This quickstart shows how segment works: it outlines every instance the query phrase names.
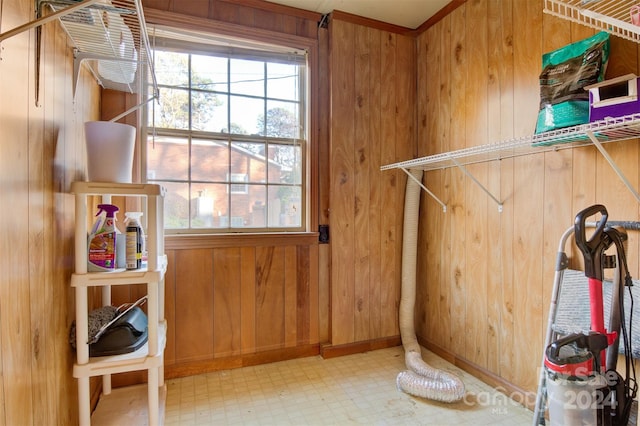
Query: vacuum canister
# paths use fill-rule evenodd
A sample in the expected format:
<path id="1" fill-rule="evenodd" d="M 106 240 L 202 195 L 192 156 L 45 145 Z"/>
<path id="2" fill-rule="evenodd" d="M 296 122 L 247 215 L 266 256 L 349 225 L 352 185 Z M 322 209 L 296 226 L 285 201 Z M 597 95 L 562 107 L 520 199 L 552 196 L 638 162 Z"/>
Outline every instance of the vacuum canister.
<path id="1" fill-rule="evenodd" d="M 547 347 L 545 352 L 546 382 L 548 399 L 549 417 L 551 426 L 590 425 L 607 424 L 603 420 L 609 417 L 603 402 L 607 400 L 608 388 L 605 378 L 599 371 L 599 354 L 607 345 L 606 336 L 598 333 L 586 334 L 573 334 L 556 341 Z"/>

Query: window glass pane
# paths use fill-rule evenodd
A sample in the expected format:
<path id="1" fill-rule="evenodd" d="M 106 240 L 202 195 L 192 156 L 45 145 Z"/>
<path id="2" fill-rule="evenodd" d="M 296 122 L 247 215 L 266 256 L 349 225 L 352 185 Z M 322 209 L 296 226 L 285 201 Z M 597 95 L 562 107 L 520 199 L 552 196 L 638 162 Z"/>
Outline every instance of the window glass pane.
<path id="1" fill-rule="evenodd" d="M 230 227 L 233 228 L 256 227 L 265 227 L 265 220 L 266 208 L 264 204 L 266 191 L 264 186 L 260 185 L 254 185 L 231 183 L 230 186 L 232 188 L 236 187 L 236 191 L 232 190 L 230 198 L 231 202 Z M 242 191 L 237 189 L 239 187 L 245 189 Z"/>
<path id="2" fill-rule="evenodd" d="M 191 224 L 191 228 L 218 228 L 222 225 L 226 228 L 226 220 L 220 217 L 226 217 L 228 209 L 228 201 L 226 191 L 227 184 L 211 184 L 193 183 L 191 189 L 191 205 L 192 209 Z"/>
<path id="3" fill-rule="evenodd" d="M 187 160 L 189 155 L 188 139 L 175 137 L 149 135 L 147 142 L 146 157 L 147 155 L 147 179 L 152 180 L 187 180 L 189 175 L 188 169 L 189 165 Z"/>
<path id="4" fill-rule="evenodd" d="M 265 96 L 265 83 L 264 79 L 265 75 L 264 62 L 246 60 L 230 59 L 230 71 L 231 75 L 230 80 L 230 89 L 231 93 L 263 97 Z"/>
<path id="5" fill-rule="evenodd" d="M 192 94 L 192 130 L 228 133 L 228 123 L 227 95 L 223 95 L 207 92 L 194 91 Z"/>
<path id="6" fill-rule="evenodd" d="M 266 136 L 270 137 L 287 138 L 299 138 L 300 131 L 299 127 L 298 104 L 290 102 L 268 101 L 267 106 Z"/>
<path id="7" fill-rule="evenodd" d="M 188 88 L 189 79 L 188 64 L 189 55 L 185 53 L 180 53 L 164 51 L 155 51 L 154 66 L 157 83 L 160 85 L 167 85 Z"/>
<path id="8" fill-rule="evenodd" d="M 149 102 L 147 113 L 148 137 L 146 153 L 147 181 L 163 184 L 168 190 L 165 207 L 166 229 L 218 232 L 258 232 L 264 230 L 303 229 L 302 197 L 307 196 L 302 184 L 304 140 L 304 105 L 299 102 L 307 98 L 300 92 L 306 85 L 301 81 L 301 63 L 283 64 L 284 56 L 278 55 L 272 63 L 262 55 L 235 45 L 230 52 L 213 49 L 207 53 L 206 43 L 199 44 L 192 54 L 188 52 L 190 38 L 181 39 L 176 43 L 165 40 L 157 46 L 185 49 L 186 53 L 155 51 L 156 71 L 160 92 L 159 102 Z"/>
<path id="9" fill-rule="evenodd" d="M 230 106 L 231 115 L 230 120 L 232 129 L 234 134 L 248 134 L 252 135 L 259 134 L 263 134 L 262 130 L 264 125 L 264 107 L 265 103 L 263 99 L 258 99 L 241 96 L 232 96 L 230 98 L 231 105 Z"/>
<path id="10" fill-rule="evenodd" d="M 154 102 L 155 107 L 154 120 L 155 127 L 159 128 L 182 129 L 189 129 L 189 102 L 188 91 L 183 89 L 174 89 L 161 87 L 159 90 L 159 100 L 157 104 Z"/>
<path id="11" fill-rule="evenodd" d="M 193 87 L 202 90 L 224 92 L 228 92 L 227 69 L 229 59 L 220 57 L 197 55 L 192 55 L 192 83 Z"/>
<path id="12" fill-rule="evenodd" d="M 159 182 L 155 182 L 161 184 L 167 189 L 164 205 L 165 219 L 165 228 L 170 229 L 187 229 L 189 226 L 189 183 Z"/>
<path id="13" fill-rule="evenodd" d="M 232 175 L 237 174 L 243 174 L 247 176 L 247 181 L 255 183 L 266 183 L 265 143 L 237 142 L 232 142 L 231 159 L 231 171 Z"/>
<path id="14" fill-rule="evenodd" d="M 299 99 L 298 95 L 299 91 L 298 82 L 298 66 L 293 65 L 274 63 L 267 63 L 267 97 L 274 98 L 297 101 Z"/>
<path id="15" fill-rule="evenodd" d="M 302 170 L 301 147 L 298 145 L 270 144 L 268 149 L 269 165 L 268 174 L 270 183 L 301 184 Z"/>
<path id="16" fill-rule="evenodd" d="M 296 227 L 301 225 L 301 201 L 300 197 L 301 191 L 300 187 L 296 186 L 288 186 L 272 185 L 268 187 L 268 203 L 269 207 L 268 214 L 268 225 L 271 227 Z"/>
<path id="17" fill-rule="evenodd" d="M 191 164 L 191 178 L 195 181 L 220 182 L 225 182 L 228 171 L 229 155 L 228 142 L 216 140 L 196 139 L 192 139 Z"/>

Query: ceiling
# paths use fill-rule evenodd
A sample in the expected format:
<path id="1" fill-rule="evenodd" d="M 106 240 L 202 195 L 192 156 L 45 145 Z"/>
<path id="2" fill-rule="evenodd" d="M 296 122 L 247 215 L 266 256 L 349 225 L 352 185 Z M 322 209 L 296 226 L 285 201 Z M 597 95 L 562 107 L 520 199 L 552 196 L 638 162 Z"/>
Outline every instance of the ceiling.
<path id="1" fill-rule="evenodd" d="M 452 0 L 268 0 L 270 2 L 325 14 L 337 10 L 413 29 L 418 27 L 450 2 Z"/>

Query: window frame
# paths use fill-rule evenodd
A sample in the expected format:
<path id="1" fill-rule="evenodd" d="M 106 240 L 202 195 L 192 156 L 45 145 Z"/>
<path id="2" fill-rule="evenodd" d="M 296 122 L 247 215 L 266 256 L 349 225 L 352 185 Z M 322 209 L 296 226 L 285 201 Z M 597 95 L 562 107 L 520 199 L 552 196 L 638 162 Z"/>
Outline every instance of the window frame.
<path id="1" fill-rule="evenodd" d="M 269 218 L 265 219 L 266 227 L 230 227 L 233 215 L 229 204 L 227 219 L 230 226 L 223 228 L 191 228 L 192 217 L 189 218 L 189 228 L 168 228 L 164 230 L 168 234 L 199 234 L 222 235 L 243 233 L 272 235 L 278 233 L 303 233 L 314 232 L 315 219 L 316 215 L 312 213 L 314 202 L 311 196 L 318 191 L 313 190 L 310 177 L 313 166 L 310 147 L 312 143 L 313 126 L 312 117 L 313 104 L 311 100 L 312 84 L 312 75 L 309 49 L 317 47 L 312 44 L 302 49 L 296 49 L 305 51 L 305 64 L 301 68 L 299 100 L 295 101 L 299 103 L 299 117 L 305 133 L 299 138 L 287 139 L 296 141 L 290 145 L 300 147 L 301 153 L 300 159 L 301 170 L 300 183 L 295 186 L 300 188 L 300 205 L 301 209 L 299 226 L 288 226 L 268 227 Z M 142 116 L 141 137 L 142 153 L 141 168 L 143 179 L 147 181 L 147 162 L 146 158 L 147 135 L 152 132 L 157 132 L 154 126 L 147 126 L 148 121 L 147 116 L 149 108 L 145 108 Z M 234 182 L 231 176 L 227 190 L 230 194 L 239 193 L 230 189 L 235 185 L 244 185 L 246 190 L 243 194 L 248 193 L 250 182 Z M 218 139 L 223 136 L 227 136 L 229 144 L 234 138 L 229 135 L 205 131 L 205 135 Z M 202 54 L 201 45 L 195 43 L 196 48 L 187 52 L 191 54 Z M 258 52 L 259 60 L 269 61 L 270 53 Z M 200 182 L 192 179 L 190 172 L 188 181 L 181 181 L 189 185 Z M 235 139 L 250 139 L 249 135 L 238 134 Z M 263 185 L 266 192 L 270 186 L 278 186 L 267 181 Z M 266 92 L 263 97 L 259 97 L 266 103 L 271 99 Z M 191 212 L 193 202 L 197 199 L 190 196 L 188 201 Z M 249 49 L 239 48 L 241 52 L 257 53 Z M 236 39 L 223 35 L 214 36 L 230 40 Z M 193 135 L 197 134 L 201 136 L 203 132 L 190 130 Z M 271 143 L 277 143 L 279 138 L 270 138 Z M 227 87 L 227 93 L 232 96 L 231 88 Z M 250 37 L 244 40 L 249 43 L 253 43 Z M 267 142 L 268 137 L 259 137 Z M 167 181 L 156 178 L 154 181 Z M 290 46 L 282 49 L 291 50 Z M 271 42 L 269 46 L 276 47 Z M 268 164 L 268 156 L 265 157 Z"/>

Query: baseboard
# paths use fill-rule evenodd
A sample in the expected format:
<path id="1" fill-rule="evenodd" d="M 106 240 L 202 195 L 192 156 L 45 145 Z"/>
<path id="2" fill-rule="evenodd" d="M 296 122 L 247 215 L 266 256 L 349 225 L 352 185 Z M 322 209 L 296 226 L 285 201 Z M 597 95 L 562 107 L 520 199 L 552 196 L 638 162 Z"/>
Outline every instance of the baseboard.
<path id="1" fill-rule="evenodd" d="M 164 368 L 165 372 L 165 378 L 169 379 L 174 378 L 190 376 L 216 371 L 225 370 L 269 363 L 317 355 L 321 352 L 319 344 L 297 346 L 299 347 L 278 349 L 255 353 L 238 355 L 206 360 L 198 360 L 172 364 L 166 363 Z"/>
<path id="2" fill-rule="evenodd" d="M 443 348 L 425 339 L 418 337 L 418 341 L 420 345 L 459 368 L 477 378 L 485 383 L 531 410 L 535 410 L 536 395 L 521 388 L 509 382 L 497 375 Z"/>
<path id="3" fill-rule="evenodd" d="M 382 338 L 340 345 L 325 344 L 320 347 L 320 355 L 325 359 L 360 353 L 402 345 L 400 336 L 392 336 L 390 337 Z"/>

